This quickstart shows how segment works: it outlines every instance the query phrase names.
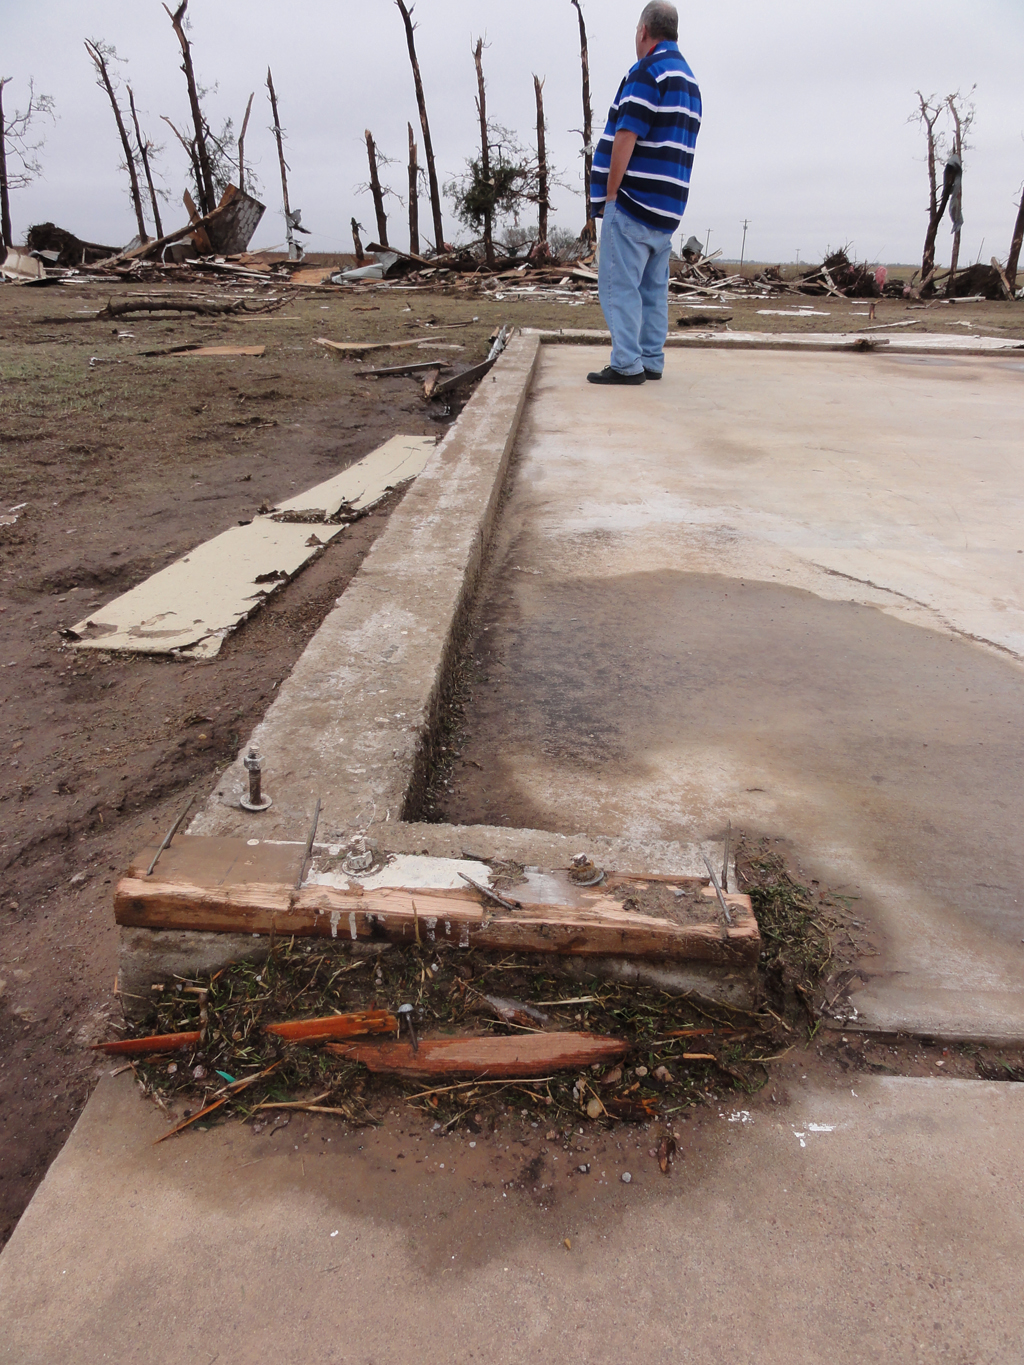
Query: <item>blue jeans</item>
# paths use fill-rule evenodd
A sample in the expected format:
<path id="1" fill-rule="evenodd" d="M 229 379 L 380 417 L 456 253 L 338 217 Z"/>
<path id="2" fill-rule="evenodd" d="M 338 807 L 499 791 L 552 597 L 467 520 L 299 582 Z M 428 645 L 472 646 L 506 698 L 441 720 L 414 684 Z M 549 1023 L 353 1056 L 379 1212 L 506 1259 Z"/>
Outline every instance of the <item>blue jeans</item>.
<path id="1" fill-rule="evenodd" d="M 668 329 L 668 281 L 672 233 L 646 226 L 611 202 L 605 206 L 600 242 L 599 263 L 599 299 L 612 339 L 611 368 L 625 374 L 638 374 L 644 369 L 661 373 L 664 367 L 664 344 Z"/>

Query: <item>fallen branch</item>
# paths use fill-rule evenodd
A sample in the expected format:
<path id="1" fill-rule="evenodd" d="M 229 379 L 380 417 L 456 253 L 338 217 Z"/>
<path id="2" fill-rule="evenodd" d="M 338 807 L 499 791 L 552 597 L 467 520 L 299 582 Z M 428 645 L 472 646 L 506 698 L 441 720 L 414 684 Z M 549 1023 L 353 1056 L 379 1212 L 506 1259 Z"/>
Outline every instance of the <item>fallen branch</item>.
<path id="1" fill-rule="evenodd" d="M 533 1033 L 510 1037 L 491 1036 L 420 1040 L 416 1052 L 410 1043 L 364 1044 L 326 1044 L 326 1050 L 351 1061 L 364 1063 L 370 1071 L 397 1075 L 413 1079 L 462 1075 L 483 1078 L 527 1079 L 551 1071 L 580 1070 L 595 1063 L 616 1060 L 626 1055 L 630 1045 L 624 1040 L 587 1033 Z"/>

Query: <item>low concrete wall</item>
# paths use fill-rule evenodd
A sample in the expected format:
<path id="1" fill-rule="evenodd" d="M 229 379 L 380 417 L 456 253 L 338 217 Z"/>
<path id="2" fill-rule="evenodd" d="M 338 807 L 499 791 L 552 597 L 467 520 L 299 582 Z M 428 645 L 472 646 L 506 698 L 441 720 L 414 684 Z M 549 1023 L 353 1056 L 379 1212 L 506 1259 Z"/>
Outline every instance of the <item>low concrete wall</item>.
<path id="1" fill-rule="evenodd" d="M 514 337 L 410 490 L 341 598 L 309 644 L 250 740 L 264 757 L 264 790 L 275 803 L 268 811 L 254 815 L 238 807 L 248 782 L 240 758 L 224 772 L 210 800 L 189 826 L 190 834 L 270 838 L 305 838 L 318 796 L 322 803 L 319 829 L 322 840 L 340 840 L 373 824 L 401 819 L 429 771 L 431 728 L 478 576 L 540 347 L 539 338 Z"/>

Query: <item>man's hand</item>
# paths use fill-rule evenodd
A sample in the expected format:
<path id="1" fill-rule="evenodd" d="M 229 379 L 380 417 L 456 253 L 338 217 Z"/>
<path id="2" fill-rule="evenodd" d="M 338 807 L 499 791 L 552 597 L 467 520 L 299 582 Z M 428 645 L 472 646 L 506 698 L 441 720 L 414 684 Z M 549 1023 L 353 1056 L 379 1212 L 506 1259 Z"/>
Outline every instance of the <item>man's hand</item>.
<path id="1" fill-rule="evenodd" d="M 632 155 L 637 139 L 637 133 L 620 129 L 615 135 L 612 148 L 606 194 L 607 203 L 614 202 Z"/>

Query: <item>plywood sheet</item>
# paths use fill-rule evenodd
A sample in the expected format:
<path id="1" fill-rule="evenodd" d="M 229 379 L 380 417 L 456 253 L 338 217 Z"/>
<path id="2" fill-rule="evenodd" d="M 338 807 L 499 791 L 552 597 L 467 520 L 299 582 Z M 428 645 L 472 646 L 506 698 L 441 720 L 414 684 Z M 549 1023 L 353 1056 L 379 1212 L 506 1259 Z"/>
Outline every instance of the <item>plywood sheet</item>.
<path id="1" fill-rule="evenodd" d="M 383 498 L 387 490 L 419 474 L 437 445 L 434 437 L 400 435 L 395 437 L 331 479 L 278 505 L 272 516 L 293 520 L 300 516 L 313 521 L 328 520 L 338 515 L 344 507 L 354 511 L 364 511 Z"/>
<path id="2" fill-rule="evenodd" d="M 272 516 L 255 518 L 249 525 L 232 527 L 73 626 L 74 644 L 83 648 L 208 657 L 216 655 L 225 637 L 345 528 L 330 522 L 344 510 L 360 513 L 375 505 L 391 488 L 420 474 L 436 444 L 434 437 L 396 436 L 333 478 L 279 505 Z"/>
<path id="3" fill-rule="evenodd" d="M 343 529 L 341 525 L 312 527 L 302 523 L 281 523 L 261 517 L 247 525 L 230 528 L 75 625 L 78 647 L 162 654 L 184 653 L 192 657 L 213 657 L 230 630 L 248 617 L 279 586 L 290 579 L 319 549 Z"/>

